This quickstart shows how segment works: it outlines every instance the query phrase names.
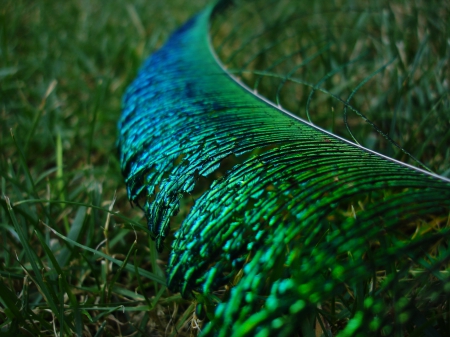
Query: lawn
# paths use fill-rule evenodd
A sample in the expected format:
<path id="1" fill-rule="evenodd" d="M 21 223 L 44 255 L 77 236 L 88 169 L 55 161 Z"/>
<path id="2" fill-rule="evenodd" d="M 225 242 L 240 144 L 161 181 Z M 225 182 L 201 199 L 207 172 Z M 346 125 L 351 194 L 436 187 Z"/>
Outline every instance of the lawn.
<path id="1" fill-rule="evenodd" d="M 190 304 L 166 290 L 162 268 L 166 254 L 159 258 L 145 228 L 141 211 L 131 207 L 128 201 L 116 149 L 117 124 L 121 111 L 121 99 L 125 89 L 135 76 L 143 60 L 162 44 L 173 30 L 202 7 L 206 1 L 185 2 L 181 1 L 35 1 L 5 0 L 0 7 L 0 154 L 0 229 L 1 233 L 0 268 L 0 330 L 2 335 L 36 335 L 45 336 L 82 334 L 88 336 L 148 335 L 148 331 L 173 334 L 191 317 Z"/>
<path id="2" fill-rule="evenodd" d="M 0 335 L 5 336 L 128 336 L 168 336 L 197 334 L 195 304 L 166 289 L 164 272 L 169 250 L 158 253 L 150 237 L 142 211 L 129 203 L 116 148 L 117 125 L 121 112 L 121 100 L 126 88 L 135 77 L 143 61 L 166 41 L 172 31 L 204 6 L 208 1 L 157 0 L 111 1 L 91 0 L 45 1 L 3 0 L 0 10 L 0 189 L 0 243 Z M 448 8 L 436 2 L 428 7 L 417 1 L 426 11 L 409 12 L 402 7 L 395 7 L 382 18 L 386 29 L 334 36 L 335 31 L 320 31 L 325 24 L 319 21 L 299 22 L 298 31 L 309 33 L 298 45 L 290 43 L 291 30 L 279 31 L 280 47 L 261 56 L 259 52 L 269 45 L 264 38 L 247 43 L 253 33 L 252 10 L 243 11 L 222 24 L 223 33 L 215 32 L 213 42 L 227 69 L 248 85 L 278 104 L 331 131 L 386 155 L 450 178 L 449 43 Z M 379 46 L 371 42 L 376 33 L 379 38 L 392 41 L 377 60 L 370 57 Z M 348 123 L 342 118 L 346 98 L 361 110 L 349 112 Z M 304 45 L 320 40 L 323 32 L 335 44 L 315 45 L 308 50 Z M 354 24 L 371 22 L 364 13 L 351 13 Z M 337 17 L 333 24 L 340 28 L 349 22 L 350 15 Z M 306 59 L 312 62 L 296 73 L 291 70 Z M 278 61 L 288 54 L 295 55 L 281 66 Z M 187 211 L 183 208 L 174 222 L 180 222 Z M 354 216 L 353 206 L 339 210 Z M 331 99 L 330 92 L 343 98 L 341 102 Z M 306 48 L 302 60 L 296 48 Z M 369 53 L 359 55 L 362 46 L 366 46 Z M 437 219 L 448 228 L 448 218 Z M 438 309 L 448 314 L 448 300 L 446 306 Z M 359 63 L 347 61 L 356 55 Z M 374 132 L 371 121 L 381 132 Z M 226 34 L 237 37 L 221 39 Z M 335 17 L 328 12 L 330 22 Z M 301 11 L 310 9 L 308 3 Z M 359 111 L 367 113 L 362 119 Z M 402 35 L 402 31 L 415 33 Z"/>

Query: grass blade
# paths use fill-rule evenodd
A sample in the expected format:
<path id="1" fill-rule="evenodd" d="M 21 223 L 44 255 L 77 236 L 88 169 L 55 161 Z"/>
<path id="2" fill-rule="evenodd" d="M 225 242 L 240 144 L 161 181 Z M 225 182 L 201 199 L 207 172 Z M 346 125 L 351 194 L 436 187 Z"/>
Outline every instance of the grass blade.
<path id="1" fill-rule="evenodd" d="M 55 229 L 49 228 L 53 233 L 62 239 L 70 243 L 83 249 L 91 252 L 96 255 L 98 255 L 114 263 L 119 266 L 119 267 L 123 265 L 123 262 L 107 255 L 102 252 L 83 245 L 70 239 L 59 233 Z M 145 277 L 149 279 L 157 282 L 162 285 L 166 285 L 165 279 L 159 276 L 144 270 L 142 268 L 138 268 L 139 275 Z M 126 264 L 125 269 L 133 273 L 133 267 Z"/>

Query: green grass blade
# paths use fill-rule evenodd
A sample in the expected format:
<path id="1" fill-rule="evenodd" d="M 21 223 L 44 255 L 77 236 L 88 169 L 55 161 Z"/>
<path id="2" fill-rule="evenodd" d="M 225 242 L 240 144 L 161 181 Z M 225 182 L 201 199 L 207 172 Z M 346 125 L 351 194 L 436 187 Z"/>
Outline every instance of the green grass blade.
<path id="1" fill-rule="evenodd" d="M 7 285 L 6 285 L 0 277 L 0 298 L 3 304 L 6 311 L 6 315 L 11 319 L 16 319 L 23 325 L 28 325 L 25 320 L 28 318 L 23 317 L 21 311 L 17 305 L 20 301 L 9 289 Z"/>
<path id="2" fill-rule="evenodd" d="M 41 245 L 50 261 L 51 267 L 52 265 L 58 275 L 58 279 L 60 290 L 60 294 L 64 295 L 64 292 L 67 293 L 69 300 L 74 312 L 75 324 L 75 330 L 78 335 L 81 335 L 82 329 L 82 322 L 78 302 L 66 280 L 65 274 L 50 248 L 49 248 L 41 234 L 36 231 L 34 232 L 38 238 Z M 63 306 L 61 309 L 63 313 Z M 64 303 L 61 304 L 64 306 Z"/>
<path id="3" fill-rule="evenodd" d="M 59 318 L 59 313 L 58 306 L 55 302 L 55 294 L 51 285 L 44 281 L 42 277 L 40 272 L 41 268 L 39 268 L 36 262 L 40 260 L 29 245 L 27 238 L 24 233 L 22 228 L 19 224 L 15 216 L 8 197 L 4 196 L 7 204 L 9 216 L 20 239 L 22 245 L 25 251 L 28 261 L 31 265 L 36 278 L 37 285 L 39 286 L 45 297 L 53 313 Z"/>
<path id="4" fill-rule="evenodd" d="M 40 199 L 26 199 L 28 200 L 23 200 L 15 202 L 13 206 L 17 206 L 22 204 L 35 203 L 45 203 L 64 204 L 80 206 L 84 206 L 90 208 L 96 209 L 101 211 L 106 212 L 127 222 L 132 226 L 144 231 L 150 234 L 149 229 L 139 223 L 128 218 L 124 216 L 117 212 L 112 211 L 107 208 L 97 206 L 92 204 L 79 202 L 69 201 L 54 200 Z"/>
<path id="5" fill-rule="evenodd" d="M 50 228 L 51 231 L 56 235 L 69 243 L 91 252 L 95 255 L 98 255 L 114 263 L 119 266 L 119 267 L 123 265 L 123 262 L 107 255 L 102 252 L 83 245 L 70 239 L 59 233 L 55 229 Z M 159 276 L 144 270 L 142 268 L 138 268 L 139 275 L 145 277 L 149 279 L 157 282 L 162 285 L 166 285 L 165 279 Z M 133 273 L 133 267 L 126 264 L 125 269 Z"/>
<path id="6" fill-rule="evenodd" d="M 107 302 L 109 302 L 111 297 L 112 291 L 113 288 L 115 283 L 119 277 L 122 271 L 127 267 L 130 256 L 134 253 L 135 250 L 138 242 L 134 241 L 123 262 L 115 273 L 108 286 L 107 294 L 106 298 Z"/>

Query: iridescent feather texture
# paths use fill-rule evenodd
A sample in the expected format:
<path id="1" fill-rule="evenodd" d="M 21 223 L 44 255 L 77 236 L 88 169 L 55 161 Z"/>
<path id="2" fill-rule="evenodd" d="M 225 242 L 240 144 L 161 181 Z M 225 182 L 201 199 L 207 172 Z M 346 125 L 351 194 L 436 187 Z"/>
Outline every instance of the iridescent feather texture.
<path id="1" fill-rule="evenodd" d="M 211 20 L 222 13 L 235 8 L 231 3 L 222 1 L 217 6 L 210 6 L 176 31 L 163 47 L 148 59 L 125 95 L 123 113 L 119 125 L 119 145 L 122 167 L 130 200 L 144 210 L 150 231 L 160 252 L 170 232 L 170 223 L 185 198 L 196 197 L 189 212 L 176 232 L 167 269 L 167 281 L 169 288 L 187 298 L 211 296 L 215 299 L 214 313 L 202 331 L 202 335 L 233 336 L 308 336 L 318 329 L 327 336 L 403 335 L 416 330 L 431 336 L 439 336 L 438 318 L 431 321 L 422 314 L 432 307 L 447 310 L 450 285 L 447 270 L 450 254 L 449 247 L 450 181 L 446 178 L 392 159 L 321 128 L 281 107 L 285 99 L 277 93 L 276 99 L 265 98 L 241 82 L 247 76 L 244 67 L 235 72 L 225 68 L 212 45 L 209 29 Z M 257 76 L 272 75 L 275 65 L 252 73 Z M 289 23 L 293 11 L 280 11 L 287 19 L 277 21 L 276 25 Z M 318 82 L 307 89 L 336 96 L 325 90 Z M 278 92 L 285 82 L 294 81 L 294 70 L 282 79 Z M 346 110 L 355 110 L 349 99 L 341 102 Z M 201 179 L 209 179 L 210 186 L 198 187 Z M 330 46 L 326 44 L 317 48 L 319 55 Z M 417 224 L 434 223 L 422 231 Z M 218 34 L 213 38 L 233 39 L 233 31 L 226 38 Z M 265 52 L 263 47 L 253 61 Z M 236 57 L 229 51 L 229 59 Z M 332 71 L 323 77 L 336 74 Z"/>

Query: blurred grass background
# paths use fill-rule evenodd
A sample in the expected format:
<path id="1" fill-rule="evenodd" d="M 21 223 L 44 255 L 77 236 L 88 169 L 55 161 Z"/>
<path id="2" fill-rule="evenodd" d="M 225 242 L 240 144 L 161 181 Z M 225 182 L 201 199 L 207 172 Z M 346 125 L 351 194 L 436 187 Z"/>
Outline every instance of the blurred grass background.
<path id="1" fill-rule="evenodd" d="M 1 190 L 0 205 L 0 336 L 73 336 L 173 335 L 188 330 L 193 307 L 178 296 L 170 294 L 164 286 L 165 280 L 160 265 L 164 265 L 164 256 L 158 258 L 147 234 L 141 212 L 131 208 L 128 202 L 115 147 L 116 125 L 120 115 L 122 94 L 136 74 L 144 59 L 162 44 L 173 30 L 205 5 L 206 1 L 97 1 L 74 0 L 66 1 L 37 1 L 3 0 L 0 6 L 0 185 Z"/>

